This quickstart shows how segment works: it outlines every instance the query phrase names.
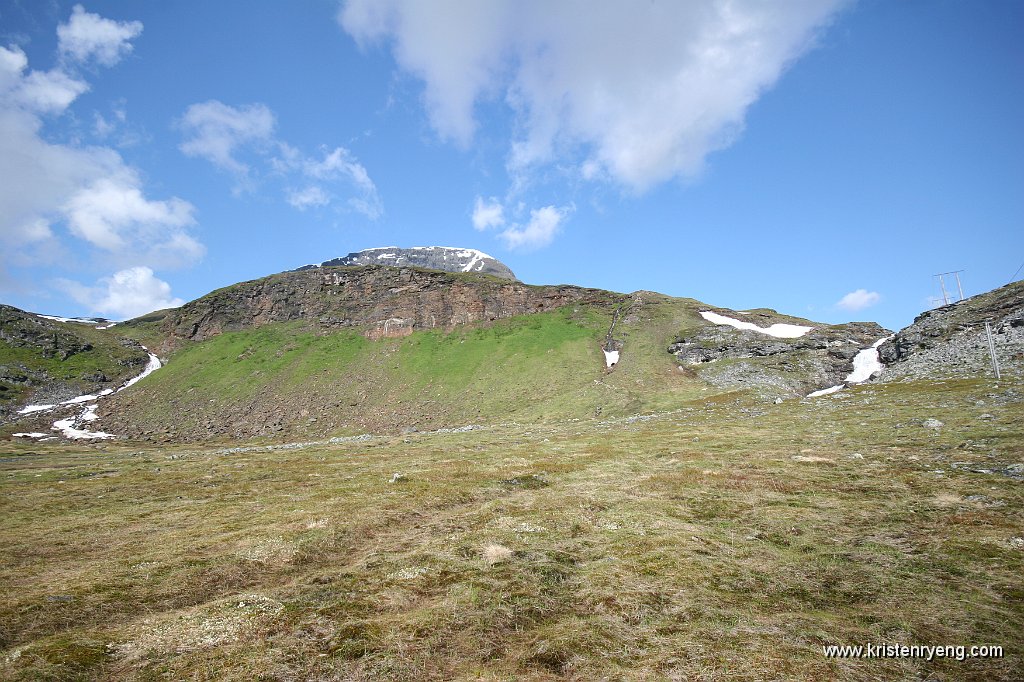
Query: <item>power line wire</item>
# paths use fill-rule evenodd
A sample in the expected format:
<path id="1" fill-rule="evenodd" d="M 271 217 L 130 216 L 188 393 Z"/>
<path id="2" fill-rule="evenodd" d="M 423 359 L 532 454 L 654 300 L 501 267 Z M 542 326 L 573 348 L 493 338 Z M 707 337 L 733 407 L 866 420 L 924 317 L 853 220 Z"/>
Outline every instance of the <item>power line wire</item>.
<path id="1" fill-rule="evenodd" d="M 1021 264 L 1021 265 L 1011 277 L 1008 283 L 1011 283 L 1015 281 L 1016 276 L 1020 273 L 1023 268 L 1024 270 L 1024 263 Z"/>

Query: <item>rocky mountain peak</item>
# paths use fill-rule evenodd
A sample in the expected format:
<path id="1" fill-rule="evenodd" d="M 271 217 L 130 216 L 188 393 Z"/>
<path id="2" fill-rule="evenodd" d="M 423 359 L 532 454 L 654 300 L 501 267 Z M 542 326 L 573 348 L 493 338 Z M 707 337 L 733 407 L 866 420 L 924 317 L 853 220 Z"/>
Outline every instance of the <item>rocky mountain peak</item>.
<path id="1" fill-rule="evenodd" d="M 468 272 L 488 274 L 515 281 L 517 279 L 511 269 L 496 259 L 478 250 L 465 248 L 434 246 L 403 248 L 391 246 L 366 249 L 316 264 L 307 265 L 297 269 L 300 271 L 335 266 L 382 265 L 400 267 L 410 266 L 452 272 Z"/>

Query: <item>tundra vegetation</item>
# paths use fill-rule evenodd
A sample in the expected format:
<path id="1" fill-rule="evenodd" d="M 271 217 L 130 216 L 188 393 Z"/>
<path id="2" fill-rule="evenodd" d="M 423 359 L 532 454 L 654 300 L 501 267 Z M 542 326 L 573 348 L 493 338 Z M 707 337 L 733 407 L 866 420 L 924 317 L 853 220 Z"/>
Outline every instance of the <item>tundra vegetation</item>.
<path id="1" fill-rule="evenodd" d="M 534 288 L 469 273 L 447 275 L 367 268 L 367 281 L 394 283 L 346 300 L 320 273 L 290 273 L 226 288 L 172 312 L 156 313 L 107 330 L 43 320 L 12 309 L 0 343 L 0 364 L 22 396 L 70 399 L 74 391 L 112 384 L 146 358 L 139 344 L 163 351 L 167 366 L 98 403 L 99 427 L 127 438 L 92 442 L 13 438 L 13 432 L 48 431 L 54 412 L 18 415 L 12 398 L 0 427 L 0 679 L 626 680 L 1018 680 L 1024 678 L 1024 430 L 1021 284 L 923 315 L 881 348 L 909 372 L 811 399 L 801 395 L 843 381 L 855 354 L 889 333 L 870 323 L 824 326 L 764 309 L 721 313 L 767 330 L 777 323 L 815 327 L 807 335 L 780 339 L 707 321 L 705 304 L 641 291 L 628 296 L 566 287 Z M 868 644 L 998 646 L 1004 655 L 990 658 L 827 658 L 823 646 Z M 403 307 L 418 316 L 475 312 L 494 319 L 380 335 L 378 327 L 344 323 L 357 313 L 389 320 Z M 1006 373 L 999 382 L 988 377 L 977 319 L 993 318 Z M 541 312 L 501 315 L 527 303 Z M 605 352 L 615 349 L 620 362 L 609 368 Z"/>
<path id="2" fill-rule="evenodd" d="M 249 440 L 241 446 L 104 442 L 93 444 L 7 443 L 0 467 L 0 585 L 0 674 L 7 679 L 816 679 L 1021 679 L 1024 537 L 1021 383 L 976 379 L 864 385 L 822 398 L 770 404 L 744 393 L 721 393 L 649 415 L 497 424 L 455 433 L 420 432 L 284 448 Z M 908 643 L 1003 645 L 1002 659 L 825 659 L 823 644 Z"/>

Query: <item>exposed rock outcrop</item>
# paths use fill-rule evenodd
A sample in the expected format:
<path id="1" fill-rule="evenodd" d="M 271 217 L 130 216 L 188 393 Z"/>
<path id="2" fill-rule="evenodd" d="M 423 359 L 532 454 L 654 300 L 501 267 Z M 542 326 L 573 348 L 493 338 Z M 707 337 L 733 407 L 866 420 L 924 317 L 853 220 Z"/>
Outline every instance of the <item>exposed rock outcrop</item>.
<path id="1" fill-rule="evenodd" d="M 989 320 L 993 341 L 1002 374 L 1024 375 L 1024 282 L 1015 282 L 995 290 L 925 312 L 917 316 L 912 324 L 898 332 L 893 339 L 880 346 L 880 357 L 887 365 L 883 380 L 993 376 L 984 323 Z"/>
<path id="2" fill-rule="evenodd" d="M 838 325 L 815 325 L 803 335 L 795 338 L 777 338 L 758 331 L 737 329 L 731 326 L 704 322 L 679 338 L 667 348 L 684 366 L 692 368 L 703 379 L 719 387 L 732 389 L 755 388 L 769 394 L 796 396 L 826 387 L 841 384 L 853 368 L 853 359 L 859 351 L 890 333 L 875 323 L 850 323 Z M 794 320 L 765 309 L 743 313 L 725 311 L 726 315 L 768 329 L 774 324 L 792 324 Z M 803 324 L 814 324 L 804 320 L 795 320 Z"/>

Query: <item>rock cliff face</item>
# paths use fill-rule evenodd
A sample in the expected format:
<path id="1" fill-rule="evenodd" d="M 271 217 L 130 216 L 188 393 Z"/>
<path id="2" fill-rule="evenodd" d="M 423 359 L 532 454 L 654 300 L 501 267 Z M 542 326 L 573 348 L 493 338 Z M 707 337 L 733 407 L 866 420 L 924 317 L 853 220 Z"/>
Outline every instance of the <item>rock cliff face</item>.
<path id="1" fill-rule="evenodd" d="M 984 323 L 989 320 L 993 341 L 1002 374 L 1024 375 L 1024 282 L 1015 282 L 995 290 L 922 313 L 909 325 L 880 347 L 880 357 L 887 365 L 883 380 L 959 377 L 966 378 L 993 376 Z"/>
<path id="2" fill-rule="evenodd" d="M 361 327 L 368 338 L 407 336 L 416 330 L 441 328 L 448 329 L 464 324 L 550 310 L 573 303 L 597 303 L 614 300 L 615 295 L 608 292 L 571 286 L 529 286 L 513 280 L 502 280 L 474 273 L 452 273 L 432 270 L 375 266 L 325 267 L 285 273 L 221 289 L 170 312 L 165 319 L 164 327 L 168 340 L 164 350 L 169 350 L 183 340 L 200 341 L 223 332 L 297 320 L 326 329 Z"/>
<path id="3" fill-rule="evenodd" d="M 490 256 L 474 249 L 431 246 L 410 248 L 388 247 L 375 248 L 351 253 L 346 256 L 329 260 L 317 265 L 307 265 L 297 270 L 304 270 L 336 266 L 381 265 L 396 267 L 417 267 L 452 272 L 472 272 L 491 275 L 505 279 L 516 280 L 515 275 L 507 266 Z"/>

